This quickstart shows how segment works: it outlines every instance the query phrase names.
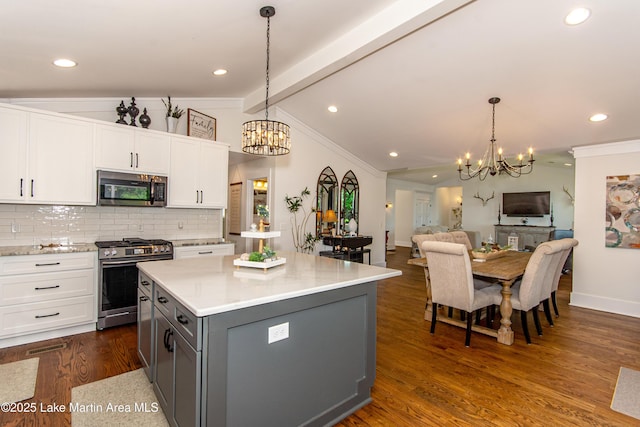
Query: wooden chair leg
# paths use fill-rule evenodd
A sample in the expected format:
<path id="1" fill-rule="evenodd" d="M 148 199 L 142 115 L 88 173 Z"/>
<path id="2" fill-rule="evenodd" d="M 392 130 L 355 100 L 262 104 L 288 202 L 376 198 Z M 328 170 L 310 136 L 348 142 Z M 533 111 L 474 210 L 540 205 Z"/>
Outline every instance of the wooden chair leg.
<path id="1" fill-rule="evenodd" d="M 551 297 L 555 314 L 556 317 L 559 317 L 559 313 L 557 304 L 556 295 L 556 291 L 553 291 L 551 295 Z"/>
<path id="2" fill-rule="evenodd" d="M 453 307 L 448 307 L 448 316 L 450 319 L 453 315 Z"/>
<path id="3" fill-rule="evenodd" d="M 527 312 L 523 310 L 521 310 L 521 321 L 523 330 L 527 344 L 531 344 L 531 339 L 529 333 L 527 322 Z"/>
<path id="4" fill-rule="evenodd" d="M 434 334 L 435 330 L 435 326 L 437 318 L 437 309 L 438 311 L 437 303 L 433 303 L 432 308 L 432 319 L 431 323 L 430 332 L 432 334 Z"/>
<path id="5" fill-rule="evenodd" d="M 481 314 L 482 310 L 480 308 L 478 311 L 477 309 L 475 315 L 476 313 L 475 320 L 476 324 L 480 324 L 481 320 Z"/>
<path id="6" fill-rule="evenodd" d="M 549 299 L 547 299 L 543 301 L 543 305 L 546 318 L 551 327 L 555 326 L 554 325 L 550 310 Z"/>
<path id="7" fill-rule="evenodd" d="M 532 312 L 535 326 L 539 336 L 541 336 L 543 335 L 538 313 L 538 309 L 539 308 L 535 307 L 531 310 Z"/>
<path id="8" fill-rule="evenodd" d="M 466 321 L 466 312 L 461 310 L 460 311 L 460 320 L 462 321 Z"/>
<path id="9" fill-rule="evenodd" d="M 473 317 L 472 313 L 466 313 L 467 324 L 466 328 L 465 347 L 469 347 L 470 345 L 471 330 L 472 326 Z"/>

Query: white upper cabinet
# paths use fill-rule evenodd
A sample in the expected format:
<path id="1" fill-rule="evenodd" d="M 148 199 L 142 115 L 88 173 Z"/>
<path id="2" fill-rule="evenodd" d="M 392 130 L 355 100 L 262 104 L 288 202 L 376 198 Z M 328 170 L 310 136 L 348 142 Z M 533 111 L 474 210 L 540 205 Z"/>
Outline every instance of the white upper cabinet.
<path id="1" fill-rule="evenodd" d="M 168 185 L 168 207 L 207 208 L 226 208 L 227 200 L 228 166 L 229 146 L 220 143 L 188 137 L 171 136 L 171 158 L 170 177 Z"/>
<path id="2" fill-rule="evenodd" d="M 51 114 L 43 114 L 16 109 L 0 107 L 0 174 L 3 184 L 0 190 L 0 202 L 84 205 L 92 205 L 96 203 L 95 190 L 95 176 L 93 164 L 93 145 L 94 123 L 82 120 L 76 120 Z"/>
<path id="3" fill-rule="evenodd" d="M 25 181 L 27 178 L 27 127 L 28 113 L 24 111 L 15 110 L 8 108 L 0 108 L 0 183 L 0 200 L 4 202 L 21 202 L 26 199 L 25 192 Z"/>
<path id="4" fill-rule="evenodd" d="M 169 174 L 170 136 L 166 134 L 125 125 L 106 124 L 96 126 L 96 168 L 128 172 L 135 172 L 165 175 Z"/>

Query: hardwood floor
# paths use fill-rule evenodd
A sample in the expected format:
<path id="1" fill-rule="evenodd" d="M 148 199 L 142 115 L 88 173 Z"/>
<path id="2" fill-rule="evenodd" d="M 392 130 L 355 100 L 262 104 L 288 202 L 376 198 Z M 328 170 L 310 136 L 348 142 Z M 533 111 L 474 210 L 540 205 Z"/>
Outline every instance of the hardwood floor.
<path id="1" fill-rule="evenodd" d="M 560 316 L 551 329 L 541 315 L 544 336 L 537 337 L 531 324 L 533 344 L 527 345 L 524 341 L 517 312 L 512 317 L 516 338 L 514 346 L 499 345 L 494 338 L 474 333 L 469 348 L 464 348 L 464 329 L 438 322 L 434 336 L 429 333 L 430 323 L 424 320 L 425 288 L 424 273 L 420 267 L 406 265 L 410 249 L 400 247 L 387 257 L 389 267 L 403 270 L 402 276 L 382 281 L 378 284 L 377 375 L 372 392 L 373 402 L 342 421 L 338 426 L 477 426 L 481 425 L 530 426 L 619 426 L 640 425 L 640 421 L 613 411 L 609 408 L 620 366 L 640 370 L 640 319 L 568 306 L 571 276 L 563 276 L 558 293 Z M 72 387 L 136 369 L 141 366 L 136 353 L 136 326 L 125 326 L 0 350 L 0 364 L 25 359 L 27 350 L 64 342 L 67 348 L 39 354 L 40 362 L 35 397 L 27 402 L 69 404 Z M 0 426 L 62 426 L 70 424 L 70 414 L 36 412 L 27 414 L 0 413 Z"/>

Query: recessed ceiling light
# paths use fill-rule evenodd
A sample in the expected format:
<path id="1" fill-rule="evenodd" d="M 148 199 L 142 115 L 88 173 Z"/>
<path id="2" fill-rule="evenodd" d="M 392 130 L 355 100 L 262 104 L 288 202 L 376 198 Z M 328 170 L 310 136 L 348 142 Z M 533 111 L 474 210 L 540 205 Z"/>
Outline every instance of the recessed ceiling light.
<path id="1" fill-rule="evenodd" d="M 328 111 L 334 113 L 335 113 L 339 110 L 338 109 L 336 106 L 332 105 L 328 107 Z"/>
<path id="2" fill-rule="evenodd" d="M 432 175 L 432 178 L 437 178 L 438 176 L 439 175 L 436 174 Z"/>
<path id="3" fill-rule="evenodd" d="M 565 23 L 568 25 L 576 25 L 580 24 L 584 22 L 589 18 L 591 13 L 590 9 L 584 8 L 576 8 L 569 13 L 565 18 Z"/>
<path id="4" fill-rule="evenodd" d="M 53 61 L 53 64 L 58 67 L 65 68 L 69 68 L 77 66 L 77 64 L 75 61 L 68 59 L 57 59 Z"/>
<path id="5" fill-rule="evenodd" d="M 588 119 L 592 122 L 598 122 L 606 120 L 609 117 L 605 114 L 601 113 L 598 113 L 593 115 Z"/>
<path id="6" fill-rule="evenodd" d="M 390 151 L 389 156 L 394 157 L 398 157 L 398 153 L 396 152 L 391 152 Z"/>
<path id="7" fill-rule="evenodd" d="M 217 76 L 219 76 L 227 74 L 227 70 L 225 69 L 218 69 L 214 71 L 213 70 L 213 74 Z"/>

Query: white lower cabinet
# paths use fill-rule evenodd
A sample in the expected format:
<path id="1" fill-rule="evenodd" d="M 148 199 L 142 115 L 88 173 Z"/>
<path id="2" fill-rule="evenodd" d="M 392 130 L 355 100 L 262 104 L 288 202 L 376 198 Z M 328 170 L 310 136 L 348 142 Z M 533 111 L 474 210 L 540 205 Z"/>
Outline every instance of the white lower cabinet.
<path id="1" fill-rule="evenodd" d="M 234 255 L 234 243 L 225 243 L 223 244 L 202 245 L 196 246 L 178 247 L 174 247 L 174 259 L 199 257 L 213 256 L 226 255 Z"/>
<path id="2" fill-rule="evenodd" d="M 0 339 L 14 337 L 82 325 L 95 325 L 97 313 L 96 292 L 97 252 L 87 252 L 86 253 L 10 256 L 0 258 Z"/>

